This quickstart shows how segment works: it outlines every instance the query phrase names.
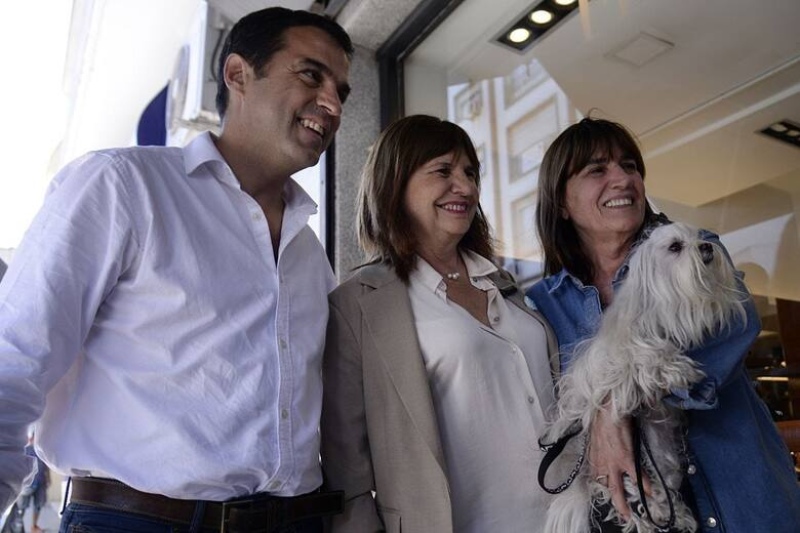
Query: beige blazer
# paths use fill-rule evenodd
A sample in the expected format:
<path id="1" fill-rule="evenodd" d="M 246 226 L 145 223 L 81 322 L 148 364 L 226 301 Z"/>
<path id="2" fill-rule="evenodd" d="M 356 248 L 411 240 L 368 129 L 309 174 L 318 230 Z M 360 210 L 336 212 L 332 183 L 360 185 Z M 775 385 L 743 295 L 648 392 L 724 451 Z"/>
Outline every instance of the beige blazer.
<path id="1" fill-rule="evenodd" d="M 330 314 L 323 367 L 323 405 L 321 425 L 321 454 L 326 489 L 345 491 L 345 513 L 334 518 L 332 526 L 335 533 L 405 532 L 446 533 L 453 531 L 448 476 L 427 376 L 417 337 L 406 285 L 386 265 L 371 265 L 361 269 L 330 295 Z M 491 278 L 506 297 L 546 327 L 549 354 L 543 354 L 539 372 L 549 376 L 557 364 L 556 337 L 541 315 L 524 305 L 524 297 L 506 272 L 497 272 Z M 539 391 L 541 409 L 547 409 L 552 402 L 553 392 Z"/>

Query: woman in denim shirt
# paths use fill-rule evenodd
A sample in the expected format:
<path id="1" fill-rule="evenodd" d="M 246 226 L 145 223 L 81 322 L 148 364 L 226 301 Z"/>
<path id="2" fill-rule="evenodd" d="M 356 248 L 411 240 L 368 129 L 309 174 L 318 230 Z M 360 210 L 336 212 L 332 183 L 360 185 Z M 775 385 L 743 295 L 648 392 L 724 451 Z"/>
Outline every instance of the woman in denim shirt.
<path id="1" fill-rule="evenodd" d="M 596 332 L 604 308 L 612 302 L 615 291 L 626 278 L 628 255 L 645 226 L 666 222 L 666 217 L 654 213 L 646 200 L 643 181 L 646 170 L 637 143 L 624 126 L 607 120 L 586 118 L 564 131 L 549 148 L 542 163 L 539 181 L 537 225 L 544 252 L 546 277 L 531 288 L 527 295 L 550 322 L 558 337 L 562 371 L 569 367 L 575 344 Z M 708 341 L 688 355 L 699 363 L 707 378 L 688 391 L 675 391 L 666 400 L 687 411 L 685 474 L 689 482 L 688 499 L 694 505 L 701 531 L 737 533 L 767 532 L 796 533 L 800 530 L 800 488 L 787 451 L 765 406 L 755 393 L 743 363 L 748 350 L 760 330 L 760 322 L 751 298 L 746 304 L 747 321 Z M 631 516 L 622 487 L 623 474 L 635 478 L 630 420 L 615 425 L 602 409 L 593 422 L 588 455 L 594 476 L 607 478 L 613 504 L 623 517 Z M 704 231 L 703 238 L 719 244 L 718 236 Z M 619 530 L 612 524 L 603 522 L 601 531 Z"/>

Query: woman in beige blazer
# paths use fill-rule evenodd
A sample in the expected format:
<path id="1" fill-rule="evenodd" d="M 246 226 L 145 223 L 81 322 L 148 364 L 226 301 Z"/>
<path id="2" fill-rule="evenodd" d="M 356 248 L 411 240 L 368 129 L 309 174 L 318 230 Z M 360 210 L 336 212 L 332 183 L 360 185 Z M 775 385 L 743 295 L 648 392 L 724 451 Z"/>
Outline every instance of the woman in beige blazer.
<path id="1" fill-rule="evenodd" d="M 531 532 L 540 531 L 549 497 L 535 483 L 541 455 L 537 443 L 547 410 L 553 402 L 552 361 L 556 359 L 555 339 L 541 315 L 527 308 L 511 277 L 493 264 L 491 233 L 479 205 L 479 162 L 470 138 L 459 126 L 433 117 L 418 115 L 399 120 L 380 135 L 365 165 L 359 197 L 359 241 L 372 260 L 330 295 L 330 317 L 323 368 L 322 459 L 327 489 L 345 491 L 346 510 L 333 520 L 333 532 Z"/>

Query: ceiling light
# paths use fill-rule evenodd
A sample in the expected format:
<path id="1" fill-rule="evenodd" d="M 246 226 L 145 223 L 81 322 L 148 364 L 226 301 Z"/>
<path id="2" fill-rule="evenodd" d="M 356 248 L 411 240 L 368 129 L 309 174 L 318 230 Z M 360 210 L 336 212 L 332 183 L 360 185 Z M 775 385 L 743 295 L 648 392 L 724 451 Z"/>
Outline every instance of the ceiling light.
<path id="1" fill-rule="evenodd" d="M 761 130 L 760 133 L 800 149 L 800 124 L 787 119 L 784 119 L 779 121 L 775 122 Z"/>
<path id="2" fill-rule="evenodd" d="M 517 18 L 494 37 L 493 41 L 518 52 L 523 52 L 539 39 L 554 28 L 569 15 L 578 8 L 578 2 L 574 0 L 538 0 L 531 7 L 519 14 Z"/>
<path id="3" fill-rule="evenodd" d="M 546 10 L 541 9 L 533 12 L 530 16 L 530 20 L 535 23 L 541 25 L 547 24 L 552 21 L 554 17 L 552 13 Z"/>
<path id="4" fill-rule="evenodd" d="M 514 43 L 522 43 L 530 38 L 531 32 L 524 28 L 517 28 L 508 33 L 508 39 Z"/>

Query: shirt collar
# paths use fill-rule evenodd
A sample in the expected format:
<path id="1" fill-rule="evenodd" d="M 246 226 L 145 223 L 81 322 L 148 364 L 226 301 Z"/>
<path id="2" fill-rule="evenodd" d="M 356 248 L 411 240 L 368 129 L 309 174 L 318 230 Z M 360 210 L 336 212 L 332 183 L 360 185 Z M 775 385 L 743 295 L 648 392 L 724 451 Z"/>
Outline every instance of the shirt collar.
<path id="1" fill-rule="evenodd" d="M 484 257 L 477 254 L 471 251 L 467 250 L 462 255 L 469 276 L 474 278 L 481 277 L 485 277 L 499 269 L 490 261 Z"/>
<path id="2" fill-rule="evenodd" d="M 566 269 L 562 268 L 562 270 L 556 274 L 553 278 L 548 292 L 552 293 L 559 289 L 562 284 L 566 282 L 567 279 L 570 279 L 573 283 L 579 287 L 583 287 L 581 281 L 570 274 Z"/>
<path id="3" fill-rule="evenodd" d="M 585 286 L 581 280 L 567 271 L 566 269 L 562 268 L 562 270 L 553 277 L 549 287 L 548 293 L 552 293 L 556 291 L 565 283 L 569 280 L 579 289 L 583 289 Z M 615 274 L 611 283 L 615 285 L 626 278 L 629 268 L 630 252 Z"/>
<path id="4" fill-rule="evenodd" d="M 192 177 L 201 166 L 224 168 L 222 172 L 211 171 L 214 177 L 225 183 L 240 189 L 240 184 L 227 163 L 217 148 L 211 132 L 207 131 L 199 135 L 183 148 L 185 169 L 187 176 Z M 284 186 L 283 197 L 288 209 L 306 211 L 309 215 L 318 212 L 318 206 L 306 192 L 293 178 L 289 178 Z"/>
<path id="5" fill-rule="evenodd" d="M 293 178 L 289 178 L 284 186 L 283 197 L 287 208 L 294 210 L 306 212 L 310 215 L 318 212 L 318 206 L 310 196 Z"/>
<path id="6" fill-rule="evenodd" d="M 409 278 L 415 282 L 423 285 L 435 293 L 446 291 L 446 285 L 443 277 L 426 261 L 422 257 L 417 256 L 416 268 L 409 274 Z M 467 250 L 461 252 L 461 256 L 465 264 L 469 278 L 484 278 L 493 272 L 497 271 L 497 267 L 489 260 L 473 252 Z"/>
<path id="7" fill-rule="evenodd" d="M 227 168 L 229 168 L 227 163 L 215 145 L 211 132 L 207 131 L 199 135 L 183 148 L 185 169 L 187 176 L 192 176 L 197 170 L 201 166 L 214 161 L 219 162 Z"/>
<path id="8" fill-rule="evenodd" d="M 629 269 L 629 262 L 633 253 L 643 240 L 647 239 L 652 230 L 659 226 L 672 223 L 668 217 L 663 213 L 655 213 L 649 219 L 645 221 L 645 227 L 634 244 L 630 248 L 622 264 L 618 269 L 613 277 L 612 284 L 615 285 L 626 279 Z M 563 268 L 553 279 L 549 291 L 551 293 L 555 291 L 564 283 L 566 279 L 570 279 L 576 287 L 581 289 L 585 286 L 579 279 L 572 275 Z"/>

